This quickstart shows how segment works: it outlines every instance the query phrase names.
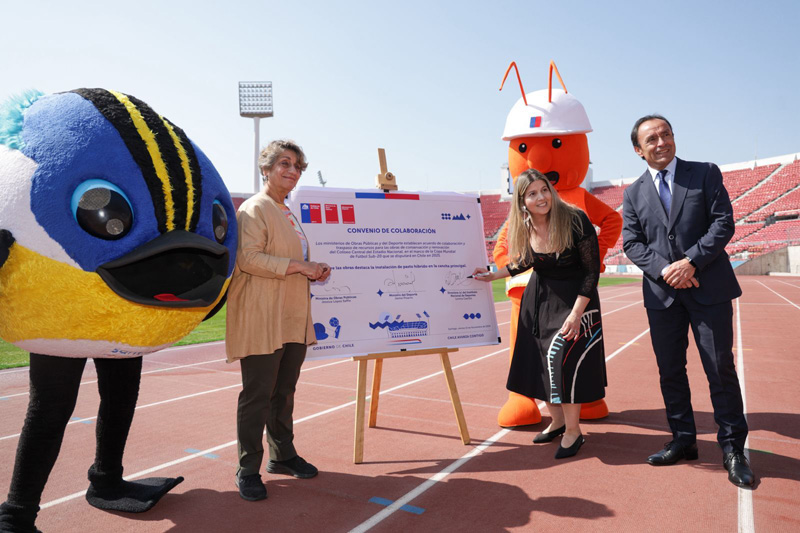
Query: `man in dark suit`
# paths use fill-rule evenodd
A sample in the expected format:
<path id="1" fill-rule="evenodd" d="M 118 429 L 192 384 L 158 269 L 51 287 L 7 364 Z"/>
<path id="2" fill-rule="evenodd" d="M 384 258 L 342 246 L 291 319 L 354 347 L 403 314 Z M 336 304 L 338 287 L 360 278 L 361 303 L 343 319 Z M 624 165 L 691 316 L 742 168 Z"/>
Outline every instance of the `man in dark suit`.
<path id="1" fill-rule="evenodd" d="M 682 459 L 697 459 L 696 430 L 686 369 L 689 325 L 691 326 L 709 384 L 715 420 L 719 427 L 717 438 L 723 452 L 723 462 L 731 482 L 739 486 L 753 486 L 754 477 L 743 451 L 748 430 L 743 411 L 743 403 L 733 357 L 732 300 L 740 296 L 741 291 L 724 248 L 734 234 L 733 209 L 719 169 L 715 164 L 684 161 L 675 157 L 675 145 L 671 124 L 661 115 L 649 115 L 638 119 L 632 130 L 631 137 L 635 152 L 647 162 L 648 170 L 624 191 L 623 218 L 623 245 L 626 255 L 644 272 L 643 293 L 668 421 L 674 439 L 662 450 L 646 459 L 653 465 L 671 465 Z"/>

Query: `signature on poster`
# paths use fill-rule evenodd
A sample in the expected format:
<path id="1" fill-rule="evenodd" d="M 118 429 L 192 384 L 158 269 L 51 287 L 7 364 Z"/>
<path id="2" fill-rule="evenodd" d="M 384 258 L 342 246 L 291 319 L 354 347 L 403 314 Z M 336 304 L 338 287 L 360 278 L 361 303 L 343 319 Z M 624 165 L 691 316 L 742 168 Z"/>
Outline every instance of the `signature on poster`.
<path id="1" fill-rule="evenodd" d="M 414 290 L 415 274 L 411 271 L 403 271 L 399 273 L 392 271 L 392 275 L 384 280 L 384 286 L 401 290 Z"/>
<path id="2" fill-rule="evenodd" d="M 466 276 L 462 272 L 458 271 L 448 271 L 445 275 L 444 284 L 451 287 L 464 284 L 467 280 Z"/>
<path id="3" fill-rule="evenodd" d="M 340 284 L 330 278 L 329 278 L 323 282 L 315 282 L 315 286 L 322 289 L 325 293 L 332 294 L 348 294 L 352 293 L 350 285 Z"/>
<path id="4" fill-rule="evenodd" d="M 351 293 L 351 288 L 347 285 L 343 285 L 339 286 L 335 285 L 330 285 L 332 286 L 327 286 L 323 287 L 325 292 L 329 293 L 346 294 Z"/>

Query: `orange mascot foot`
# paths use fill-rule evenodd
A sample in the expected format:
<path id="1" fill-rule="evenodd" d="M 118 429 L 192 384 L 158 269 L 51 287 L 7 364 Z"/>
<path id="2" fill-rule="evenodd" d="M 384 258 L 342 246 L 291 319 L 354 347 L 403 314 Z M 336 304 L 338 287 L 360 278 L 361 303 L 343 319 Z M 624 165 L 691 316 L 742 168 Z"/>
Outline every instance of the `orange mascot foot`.
<path id="1" fill-rule="evenodd" d="M 537 406 L 537 400 L 510 391 L 508 400 L 502 408 L 498 415 L 498 424 L 502 427 L 512 427 L 530 425 L 539 423 L 542 417 L 539 409 Z"/>
<path id="2" fill-rule="evenodd" d="M 603 398 L 594 402 L 581 404 L 580 419 L 588 420 L 604 418 L 609 415 L 609 410 Z"/>

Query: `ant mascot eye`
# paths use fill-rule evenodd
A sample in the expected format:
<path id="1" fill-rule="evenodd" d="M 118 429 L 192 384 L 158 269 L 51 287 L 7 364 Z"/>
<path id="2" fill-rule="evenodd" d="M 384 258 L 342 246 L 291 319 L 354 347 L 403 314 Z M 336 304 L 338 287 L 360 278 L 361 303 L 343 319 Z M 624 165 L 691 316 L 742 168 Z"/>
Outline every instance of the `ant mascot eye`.
<path id="1" fill-rule="evenodd" d="M 525 143 L 521 143 L 518 148 L 518 151 L 521 153 L 525 153 L 527 150 L 527 146 Z"/>
<path id="2" fill-rule="evenodd" d="M 561 139 L 557 138 L 555 138 L 554 140 L 553 138 L 552 144 L 553 148 L 557 149 L 561 147 L 562 146 L 562 142 Z"/>
<path id="3" fill-rule="evenodd" d="M 212 218 L 213 230 L 215 238 L 218 243 L 223 244 L 226 238 L 228 231 L 228 218 L 224 208 L 218 200 L 215 200 L 212 209 Z"/>
<path id="4" fill-rule="evenodd" d="M 117 240 L 123 238 L 130 230 L 133 224 L 133 211 L 129 200 L 123 191 L 115 185 L 104 180 L 94 179 L 86 181 L 79 185 L 73 193 L 71 201 L 71 209 L 75 219 L 84 231 L 95 237 L 106 240 Z"/>

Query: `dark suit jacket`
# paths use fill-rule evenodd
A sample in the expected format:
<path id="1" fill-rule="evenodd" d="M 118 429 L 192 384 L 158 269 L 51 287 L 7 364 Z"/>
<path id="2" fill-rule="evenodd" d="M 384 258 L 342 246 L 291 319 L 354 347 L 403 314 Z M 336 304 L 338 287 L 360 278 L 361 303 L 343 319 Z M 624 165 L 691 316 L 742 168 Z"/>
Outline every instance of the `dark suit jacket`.
<path id="1" fill-rule="evenodd" d="M 710 163 L 690 162 L 677 159 L 673 188 L 673 195 L 669 220 L 661 203 L 649 170 L 625 190 L 623 206 L 623 248 L 628 258 L 644 272 L 643 292 L 645 308 L 664 309 L 671 305 L 678 289 L 671 288 L 661 277 L 662 268 L 689 255 L 697 266 L 696 278 L 701 286 L 687 290 L 699 304 L 708 305 L 729 301 L 741 295 L 741 290 L 735 276 L 727 254 L 724 249 L 735 232 L 732 206 L 718 166 Z"/>

